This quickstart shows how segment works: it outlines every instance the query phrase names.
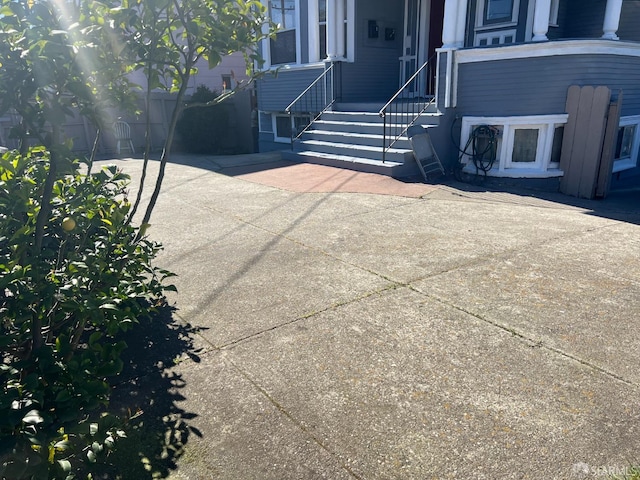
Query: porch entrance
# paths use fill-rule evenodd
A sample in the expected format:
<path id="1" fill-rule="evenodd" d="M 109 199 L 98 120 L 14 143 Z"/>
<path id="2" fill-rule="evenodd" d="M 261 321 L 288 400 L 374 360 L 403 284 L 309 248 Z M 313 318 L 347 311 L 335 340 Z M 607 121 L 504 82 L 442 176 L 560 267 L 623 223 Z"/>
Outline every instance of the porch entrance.
<path id="1" fill-rule="evenodd" d="M 403 48 L 400 64 L 399 86 L 403 86 L 427 60 L 432 58 L 433 65 L 420 74 L 423 78 L 418 79 L 409 88 L 414 97 L 435 93 L 435 74 L 436 60 L 434 56 L 436 48 L 442 46 L 442 32 L 444 12 L 444 0 L 404 0 L 404 15 Z M 420 92 L 416 85 L 427 85 L 427 92 Z"/>

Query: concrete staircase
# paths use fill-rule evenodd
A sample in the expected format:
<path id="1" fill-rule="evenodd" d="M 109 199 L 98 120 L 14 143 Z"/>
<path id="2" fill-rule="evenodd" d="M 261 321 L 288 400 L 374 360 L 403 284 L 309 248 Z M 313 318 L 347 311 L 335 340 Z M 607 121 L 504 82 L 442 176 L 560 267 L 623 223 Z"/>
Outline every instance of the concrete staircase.
<path id="1" fill-rule="evenodd" d="M 406 136 L 398 140 L 387 153 L 384 162 L 382 148 L 384 123 L 378 112 L 383 104 L 335 104 L 333 110 L 323 114 L 300 139 L 295 142 L 292 151 L 283 151 L 283 157 L 291 160 L 333 166 L 371 173 L 377 173 L 395 177 L 403 177 L 421 174 L 413 158 L 410 142 Z M 439 116 L 432 104 L 416 123 L 428 127 L 438 126 Z"/>

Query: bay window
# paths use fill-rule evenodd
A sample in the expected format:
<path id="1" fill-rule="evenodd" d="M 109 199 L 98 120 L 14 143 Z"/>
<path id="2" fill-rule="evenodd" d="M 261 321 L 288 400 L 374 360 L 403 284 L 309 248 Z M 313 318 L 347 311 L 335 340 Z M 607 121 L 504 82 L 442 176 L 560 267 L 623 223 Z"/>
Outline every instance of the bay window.
<path id="1" fill-rule="evenodd" d="M 488 27 L 500 24 L 511 24 L 517 22 L 519 9 L 519 1 L 511 0 L 479 0 L 477 5 L 476 20 L 476 27 Z"/>

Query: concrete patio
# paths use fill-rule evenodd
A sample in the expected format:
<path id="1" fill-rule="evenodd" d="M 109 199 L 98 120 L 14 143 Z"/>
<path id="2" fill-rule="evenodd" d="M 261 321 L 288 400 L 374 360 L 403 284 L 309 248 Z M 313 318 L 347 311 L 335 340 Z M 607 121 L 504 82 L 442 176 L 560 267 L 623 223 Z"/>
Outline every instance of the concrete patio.
<path id="1" fill-rule="evenodd" d="M 197 328 L 193 340 L 198 359 L 185 355 L 166 371 L 181 378 L 179 408 L 191 416 L 183 421 L 197 428 L 162 478 L 183 479 L 541 479 L 606 478 L 640 461 L 640 192 L 631 189 L 603 201 L 580 201 L 564 196 L 523 191 L 499 192 L 457 184 L 429 185 L 313 165 L 289 164 L 270 154 L 239 157 L 178 157 L 170 164 L 149 235 L 166 247 L 156 264 L 177 273 L 174 321 Z M 137 180 L 141 169 L 141 159 L 111 160 Z M 153 178 L 159 162 L 150 163 Z"/>

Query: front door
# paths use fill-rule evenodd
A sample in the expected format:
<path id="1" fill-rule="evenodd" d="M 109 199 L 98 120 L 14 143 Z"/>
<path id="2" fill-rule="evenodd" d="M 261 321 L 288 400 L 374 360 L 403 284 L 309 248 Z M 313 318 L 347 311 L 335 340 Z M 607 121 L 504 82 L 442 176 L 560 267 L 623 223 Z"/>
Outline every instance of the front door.
<path id="1" fill-rule="evenodd" d="M 428 32 L 430 8 L 431 0 L 405 0 L 404 11 L 403 50 L 403 54 L 400 58 L 400 86 L 404 85 L 427 60 L 428 48 Z M 409 91 L 417 97 L 420 93 L 417 85 L 425 84 L 424 79 L 418 79 L 409 86 Z M 427 75 L 425 71 L 422 75 Z"/>

